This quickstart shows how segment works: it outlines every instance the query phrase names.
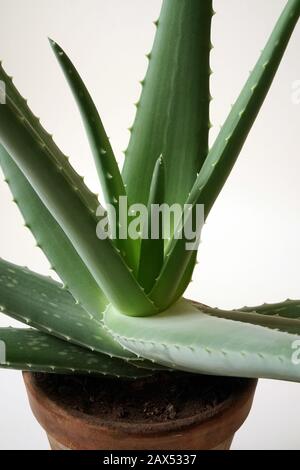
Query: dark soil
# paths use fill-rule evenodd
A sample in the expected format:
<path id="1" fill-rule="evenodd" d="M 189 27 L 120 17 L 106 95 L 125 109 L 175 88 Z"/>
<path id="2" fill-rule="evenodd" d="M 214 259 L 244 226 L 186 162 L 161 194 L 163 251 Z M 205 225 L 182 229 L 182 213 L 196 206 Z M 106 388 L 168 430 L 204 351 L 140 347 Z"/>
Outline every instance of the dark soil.
<path id="1" fill-rule="evenodd" d="M 191 374 L 163 372 L 151 377 L 130 381 L 119 379 L 98 378 L 83 376 L 73 376 L 35 373 L 34 376 L 37 384 L 50 398 L 70 409 L 85 413 L 108 421 L 160 423 L 176 419 L 187 418 L 201 413 L 208 414 L 218 407 L 231 397 L 232 393 L 245 384 L 245 380 L 230 378 L 195 375 Z"/>

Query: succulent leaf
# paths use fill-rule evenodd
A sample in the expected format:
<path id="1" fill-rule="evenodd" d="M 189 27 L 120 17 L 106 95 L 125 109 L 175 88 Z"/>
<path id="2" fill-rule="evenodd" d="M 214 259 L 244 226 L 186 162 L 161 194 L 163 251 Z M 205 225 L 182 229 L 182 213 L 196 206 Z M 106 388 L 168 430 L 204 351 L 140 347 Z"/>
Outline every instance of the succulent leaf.
<path id="1" fill-rule="evenodd" d="M 25 370 L 33 372 L 56 373 L 67 374 L 104 375 L 122 377 L 133 379 L 140 377 L 151 375 L 151 371 L 138 368 L 119 359 L 109 357 L 103 354 L 90 352 L 85 349 L 66 342 L 36 330 L 30 329 L 0 328 L 0 342 L 5 345 L 5 361 L 0 361 L 0 368 L 9 369 Z"/>
<path id="2" fill-rule="evenodd" d="M 124 349 L 105 329 L 101 316 L 97 319 L 88 314 L 80 305 L 75 303 L 69 292 L 58 283 L 50 279 L 0 259 L 0 312 L 5 314 L 25 324 L 36 328 L 41 331 L 70 343 L 81 346 L 92 351 L 101 352 L 111 357 L 115 357 L 129 361 L 137 367 L 154 371 L 164 369 L 162 366 L 147 361 Z"/>
<path id="3" fill-rule="evenodd" d="M 131 268 L 135 268 L 136 263 L 135 258 L 135 251 L 133 241 L 129 238 L 124 240 L 118 239 L 119 226 L 114 223 L 119 220 L 119 198 L 126 196 L 126 191 L 124 185 L 113 150 L 96 107 L 87 89 L 75 67 L 67 55 L 57 43 L 52 40 L 49 40 L 52 49 L 62 69 L 75 98 L 79 108 L 88 137 L 106 202 L 115 208 L 116 217 L 109 217 L 110 227 L 113 232 L 116 232 L 118 246 L 124 255 L 127 262 Z M 111 212 L 108 211 L 108 217 Z"/>
<path id="4" fill-rule="evenodd" d="M 39 120 L 30 109 L 26 101 L 17 90 L 13 83 L 12 78 L 7 75 L 0 61 L 0 78 L 5 84 L 6 88 L 6 92 L 17 105 L 23 116 L 28 122 L 39 140 L 41 146 L 48 148 L 53 157 L 53 160 L 56 162 L 57 168 L 64 172 L 69 181 L 72 186 L 77 188 L 78 195 L 80 196 L 84 204 L 88 209 L 90 211 L 95 214 L 99 205 L 99 202 L 96 195 L 91 192 L 85 184 L 83 178 L 79 175 L 76 172 L 71 165 L 67 156 L 64 155 L 55 143 L 51 135 L 44 129 Z"/>
<path id="5" fill-rule="evenodd" d="M 256 312 L 254 313 L 270 316 L 278 316 L 283 318 L 300 319 L 300 300 L 295 300 L 288 299 L 285 301 L 280 303 L 276 303 L 264 304 L 259 306 L 249 307 L 243 307 L 237 311 L 244 312 Z"/>
<path id="6" fill-rule="evenodd" d="M 183 204 L 207 155 L 208 147 L 210 93 L 209 89 L 210 69 L 209 63 L 211 23 L 213 12 L 211 0 L 201 1 L 164 0 L 152 52 L 149 57 L 149 65 L 135 119 L 125 161 L 123 173 L 130 203 L 140 203 L 147 204 L 153 171 L 158 154 L 163 154 L 166 168 L 166 202 L 171 205 L 176 202 Z"/>
<path id="7" fill-rule="evenodd" d="M 286 332 L 286 318 L 282 331 L 278 322 L 278 329 L 270 328 L 233 319 L 217 317 L 195 307 L 189 302 L 182 299 L 166 311 L 153 317 L 141 318 L 131 318 L 120 314 L 112 307 L 107 309 L 104 320 L 112 335 L 124 346 L 133 352 L 140 354 L 145 358 L 152 359 L 166 366 L 189 372 L 206 374 L 245 377 L 281 379 L 293 381 L 300 381 L 300 371 L 299 364 L 294 360 L 295 346 L 299 348 L 300 340 L 300 322 L 295 320 L 293 333 Z"/>
<path id="8" fill-rule="evenodd" d="M 193 273 L 197 263 L 197 251 L 193 251 L 193 254 L 186 268 L 179 285 L 174 303 L 180 299 L 183 295 L 187 287 L 192 280 Z"/>
<path id="9" fill-rule="evenodd" d="M 121 255 L 109 239 L 100 239 L 96 231 L 96 220 L 94 214 L 86 207 L 78 193 L 78 188 L 73 186 L 64 172 L 58 165 L 50 148 L 40 140 L 23 111 L 8 90 L 6 104 L 0 108 L 0 140 L 52 215 L 63 229 L 80 256 L 108 299 L 128 314 L 153 314 L 157 309 L 147 297 L 128 268 Z"/>
<path id="10" fill-rule="evenodd" d="M 161 155 L 157 161 L 155 167 L 152 180 L 148 205 L 148 214 L 147 237 L 142 238 L 141 242 L 139 272 L 139 282 L 144 288 L 146 293 L 150 292 L 160 272 L 164 259 L 164 247 L 163 224 L 163 213 L 159 212 L 157 220 L 154 216 L 154 211 L 155 207 L 160 206 L 164 203 L 165 193 L 165 176 L 164 161 Z M 153 227 L 156 223 L 157 227 Z"/>
<path id="11" fill-rule="evenodd" d="M 199 202 L 205 206 L 205 210 L 207 215 L 224 185 L 231 171 L 262 106 L 278 69 L 300 15 L 300 0 L 289 0 L 278 21 L 257 63 L 232 109 L 215 142 L 197 178 L 188 200 L 189 203 Z"/>
<path id="12" fill-rule="evenodd" d="M 88 270 L 64 232 L 33 189 L 23 174 L 6 151 L 3 146 L 0 146 L 0 164 L 6 180 L 12 192 L 14 200 L 17 204 L 22 214 L 26 224 L 34 236 L 37 242 L 47 257 L 52 267 L 57 273 L 67 288 L 72 294 L 75 299 L 92 315 L 99 320 L 108 303 L 100 288 Z"/>
<path id="13" fill-rule="evenodd" d="M 215 317 L 256 325 L 262 326 L 280 331 L 286 331 L 284 332 L 299 334 L 300 330 L 300 317 L 284 316 L 279 316 L 275 309 L 272 314 L 270 310 L 268 314 L 251 310 L 233 310 L 231 311 L 208 307 L 204 305 L 192 302 L 193 306 L 194 306 L 203 313 L 206 313 Z"/>
<path id="14" fill-rule="evenodd" d="M 196 204 L 203 204 L 207 216 L 216 198 L 224 185 L 249 133 L 257 115 L 262 105 L 273 80 L 300 14 L 300 0 L 289 0 L 273 31 L 269 40 L 257 64 L 229 115 L 205 161 L 195 182 L 187 201 L 195 210 Z M 152 299 L 161 309 L 166 308 L 178 297 L 178 291 L 182 284 L 182 280 L 193 253 L 185 248 L 186 239 L 182 237 L 181 239 L 173 239 L 160 276 L 150 295 Z"/>
<path id="15" fill-rule="evenodd" d="M 0 310 L 4 313 L 23 323 L 58 337 L 63 340 L 97 351 L 122 358 L 135 358 L 132 354 L 124 350 L 109 334 L 103 327 L 100 316 L 96 318 L 88 313 L 78 304 L 74 300 L 68 291 L 60 284 L 51 279 L 15 265 L 0 259 Z"/>

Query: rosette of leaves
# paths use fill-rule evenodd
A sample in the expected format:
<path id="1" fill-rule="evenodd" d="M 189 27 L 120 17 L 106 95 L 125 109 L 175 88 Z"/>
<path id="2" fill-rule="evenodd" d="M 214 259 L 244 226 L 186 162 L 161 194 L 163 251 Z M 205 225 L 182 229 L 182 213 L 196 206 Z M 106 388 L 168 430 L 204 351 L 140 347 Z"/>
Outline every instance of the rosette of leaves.
<path id="1" fill-rule="evenodd" d="M 272 83 L 300 14 L 300 0 L 289 0 L 256 64 L 213 145 L 209 149 L 210 60 L 213 7 L 211 0 L 164 0 L 152 52 L 148 54 L 149 64 L 131 133 L 123 171 L 119 169 L 114 153 L 95 105 L 77 70 L 61 47 L 51 39 L 50 44 L 77 102 L 88 137 L 105 199 L 105 205 L 115 208 L 116 219 L 107 211 L 109 228 L 116 233 L 115 240 L 97 235 L 98 198 L 91 192 L 32 112 L 1 65 L 0 76 L 6 87 L 6 103 L 0 106 L 0 164 L 7 183 L 28 227 L 60 278 L 61 284 L 6 261 L 0 261 L 0 298 L 1 312 L 32 327 L 23 329 L 0 329 L 0 338 L 6 353 L 1 367 L 48 372 L 108 374 L 129 377 L 151 374 L 163 367 L 199 373 L 246 377 L 265 377 L 299 381 L 300 370 L 291 357 L 300 340 L 300 301 L 287 301 L 280 304 L 225 311 L 197 304 L 183 298 L 195 267 L 196 252 L 186 249 L 186 239 L 177 237 L 178 226 L 174 225 L 169 241 L 164 239 L 162 219 L 158 238 L 124 239 L 120 235 L 124 222 L 118 203 L 121 197 L 127 197 L 130 204 L 143 204 L 151 208 L 153 204 L 189 204 L 192 218 L 198 204 L 202 204 L 207 218 L 237 159 Z"/>

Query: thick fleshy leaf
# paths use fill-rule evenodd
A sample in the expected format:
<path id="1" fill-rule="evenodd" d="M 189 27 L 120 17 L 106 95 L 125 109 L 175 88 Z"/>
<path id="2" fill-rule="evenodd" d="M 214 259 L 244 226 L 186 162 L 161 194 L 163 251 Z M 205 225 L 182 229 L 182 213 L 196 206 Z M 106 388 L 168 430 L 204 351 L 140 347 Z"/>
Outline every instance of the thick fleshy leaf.
<path id="1" fill-rule="evenodd" d="M 190 372 L 217 375 L 248 377 L 259 377 L 300 381 L 300 369 L 299 365 L 300 349 L 300 322 L 295 320 L 293 333 L 286 332 L 286 325 L 281 332 L 279 322 L 276 329 L 249 323 L 236 319 L 222 318 L 220 313 L 215 313 L 219 317 L 207 313 L 206 309 L 201 311 L 186 300 L 181 300 L 172 307 L 160 314 L 153 317 L 143 318 L 135 318 L 123 316 L 113 308 L 109 308 L 105 315 L 105 322 L 111 333 L 121 344 L 133 352 L 138 353 L 149 359 L 153 359 L 167 366 Z"/>
<path id="2" fill-rule="evenodd" d="M 60 284 L 50 279 L 0 259 L 0 311 L 26 324 L 70 342 L 110 355 L 127 358 L 135 358 L 133 354 L 125 351 L 104 329 L 100 316 L 98 319 L 84 310 Z"/>
<path id="3" fill-rule="evenodd" d="M 52 40 L 49 40 L 52 49 L 62 69 L 78 105 L 88 137 L 106 202 L 115 208 L 116 217 L 108 211 L 110 226 L 112 233 L 116 232 L 117 244 L 131 268 L 136 268 L 135 247 L 133 241 L 129 238 L 122 240 L 118 238 L 119 230 L 118 222 L 120 221 L 119 214 L 119 198 L 127 195 L 114 153 L 95 105 L 88 91 L 79 74 L 70 59 L 58 44 Z"/>
<path id="4" fill-rule="evenodd" d="M 287 299 L 286 301 L 278 303 L 266 303 L 262 305 L 258 306 L 250 307 L 244 307 L 238 310 L 242 312 L 253 312 L 269 316 L 277 316 L 285 318 L 300 319 L 300 300 L 295 300 Z"/>
<path id="5" fill-rule="evenodd" d="M 252 310 L 224 310 L 217 308 L 212 308 L 195 302 L 191 302 L 200 312 L 208 314 L 215 317 L 261 326 L 280 331 L 296 334 L 300 334 L 300 318 L 295 318 L 287 316 L 280 316 L 274 312 L 266 314 Z"/>
<path id="6" fill-rule="evenodd" d="M 67 176 L 72 186 L 76 187 L 79 194 L 86 207 L 88 207 L 91 212 L 96 213 L 99 203 L 97 196 L 91 192 L 87 186 L 86 186 L 82 177 L 76 173 L 69 161 L 69 157 L 65 156 L 55 143 L 52 137 L 42 126 L 39 119 L 33 114 L 28 105 L 26 100 L 22 97 L 13 83 L 12 78 L 7 75 L 0 61 L 0 78 L 5 84 L 6 92 L 16 104 L 34 132 L 36 136 L 40 139 L 41 145 L 48 148 L 57 164 L 58 168 L 62 168 Z"/>
<path id="7" fill-rule="evenodd" d="M 128 268 L 121 255 L 113 245 L 109 239 L 100 239 L 96 233 L 97 221 L 93 212 L 84 202 L 76 186 L 70 181 L 68 173 L 58 162 L 55 155 L 47 144 L 35 131 L 23 110 L 8 89 L 6 97 L 6 105 L 0 107 L 0 140 L 52 215 L 63 229 L 80 256 L 108 299 L 126 313 L 130 313 L 135 310 L 145 315 L 156 311 L 154 304 L 147 297 Z"/>
<path id="8" fill-rule="evenodd" d="M 192 216 L 197 204 L 203 204 L 206 217 L 214 202 L 224 185 L 250 131 L 274 78 L 300 14 L 300 0 L 289 0 L 281 16 L 278 21 L 270 38 L 246 84 L 230 113 L 204 163 L 186 202 L 193 207 Z M 182 287 L 182 281 L 194 252 L 186 249 L 186 240 L 183 236 L 181 239 L 173 239 L 160 276 L 150 295 L 153 301 L 162 309 L 167 308 L 178 296 L 178 292 Z"/>
<path id="9" fill-rule="evenodd" d="M 5 314 L 23 323 L 36 328 L 41 331 L 57 337 L 69 343 L 79 345 L 90 350 L 107 354 L 111 357 L 115 357 L 129 361 L 136 367 L 149 370 L 160 370 L 164 368 L 157 363 L 149 362 L 125 349 L 110 335 L 104 327 L 103 322 L 89 314 L 79 305 L 75 303 L 71 295 L 58 283 L 50 279 L 32 272 L 25 268 L 21 268 L 0 259 L 0 311 Z"/>
<path id="10" fill-rule="evenodd" d="M 151 375 L 150 371 L 137 368 L 124 361 L 115 358 L 111 358 L 106 355 L 94 352 L 90 352 L 85 349 L 66 342 L 36 330 L 30 329 L 0 328 L 0 368 L 10 369 L 25 370 L 33 372 L 58 373 L 67 374 L 83 374 L 104 375 L 131 378 L 131 379 Z"/>
<path id="11" fill-rule="evenodd" d="M 154 171 L 150 190 L 150 194 L 148 204 L 148 217 L 147 232 L 144 236 L 141 241 L 139 272 L 139 282 L 144 288 L 146 293 L 150 292 L 160 272 L 164 259 L 164 244 L 163 221 L 163 213 L 158 214 L 156 219 L 154 212 L 155 207 L 161 206 L 164 202 L 165 194 L 165 174 L 164 161 L 161 155 L 157 161 Z"/>
<path id="12" fill-rule="evenodd" d="M 97 319 L 101 319 L 103 312 L 107 306 L 108 302 L 98 285 L 88 270 L 64 232 L 35 192 L 23 174 L 6 151 L 3 146 L 0 146 L 0 165 L 14 198 L 23 216 L 26 225 L 35 237 L 37 244 L 43 251 L 47 257 L 52 267 L 57 273 L 63 282 L 65 286 L 72 294 L 75 299 L 91 314 Z"/>
<path id="13" fill-rule="evenodd" d="M 211 47 L 211 20 L 213 13 L 212 0 L 165 0 L 157 26 L 157 31 L 152 52 L 149 56 L 149 66 L 147 74 L 142 83 L 143 88 L 141 98 L 137 106 L 137 112 L 125 161 L 123 174 L 130 203 L 140 203 L 147 204 L 153 171 L 158 155 L 163 154 L 166 167 L 166 202 L 171 204 L 175 202 L 184 203 L 208 152 L 209 114 L 210 95 L 209 88 L 210 69 L 209 58 Z"/>

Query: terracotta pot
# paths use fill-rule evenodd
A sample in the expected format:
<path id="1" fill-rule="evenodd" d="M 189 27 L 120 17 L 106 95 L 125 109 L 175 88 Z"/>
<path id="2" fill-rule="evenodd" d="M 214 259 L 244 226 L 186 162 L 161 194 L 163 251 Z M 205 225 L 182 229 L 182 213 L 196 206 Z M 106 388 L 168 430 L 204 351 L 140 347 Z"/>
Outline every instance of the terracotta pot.
<path id="1" fill-rule="evenodd" d="M 23 376 L 27 391 L 31 408 L 36 418 L 47 434 L 52 450 L 206 450 L 229 450 L 235 433 L 242 425 L 250 412 L 257 383 L 254 379 L 244 379 L 242 384 L 232 396 L 208 414 L 195 415 L 184 419 L 175 419 L 168 422 L 150 424 L 138 423 L 110 422 L 66 408 L 49 398 L 36 382 L 34 374 L 24 371 Z"/>

